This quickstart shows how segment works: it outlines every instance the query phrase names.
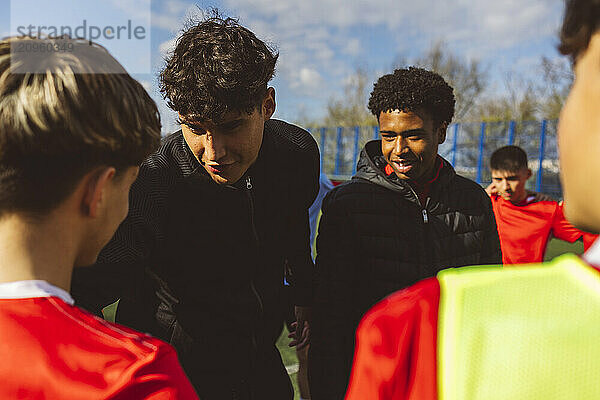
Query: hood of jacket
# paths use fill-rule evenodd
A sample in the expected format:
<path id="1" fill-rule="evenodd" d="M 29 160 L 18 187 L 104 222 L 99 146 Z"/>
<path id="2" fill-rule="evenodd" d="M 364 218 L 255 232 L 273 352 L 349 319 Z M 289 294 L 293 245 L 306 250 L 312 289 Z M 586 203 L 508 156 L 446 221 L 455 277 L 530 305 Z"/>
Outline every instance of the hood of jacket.
<path id="1" fill-rule="evenodd" d="M 357 171 L 352 179 L 362 179 L 390 190 L 398 192 L 410 198 L 415 195 L 414 191 L 406 181 L 400 179 L 394 174 L 387 176 L 384 171 L 385 166 L 387 163 L 381 151 L 381 140 L 373 140 L 366 143 L 361 152 L 357 166 Z M 443 165 L 438 177 L 435 182 L 435 187 L 441 188 L 450 183 L 456 174 L 450 163 L 438 155 L 442 161 Z"/>

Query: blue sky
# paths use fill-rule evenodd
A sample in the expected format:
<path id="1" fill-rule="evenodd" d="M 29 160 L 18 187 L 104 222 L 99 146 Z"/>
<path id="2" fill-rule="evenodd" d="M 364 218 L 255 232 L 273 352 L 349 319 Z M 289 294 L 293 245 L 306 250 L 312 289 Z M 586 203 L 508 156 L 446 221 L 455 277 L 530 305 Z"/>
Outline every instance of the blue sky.
<path id="1" fill-rule="evenodd" d="M 558 58 L 555 48 L 563 7 L 562 0 L 425 0 L 415 1 L 393 0 L 224 0 L 191 2 L 182 0 L 107 0 L 103 1 L 77 0 L 42 1 L 16 0 L 0 0 L 0 36 L 12 35 L 17 18 L 48 24 L 80 24 L 81 15 L 104 24 L 118 24 L 130 18 L 150 28 L 147 40 L 134 42 L 107 43 L 115 48 L 108 47 L 129 70 L 145 72 L 133 74 L 144 85 L 159 105 L 163 117 L 164 131 L 175 129 L 173 113 L 169 111 L 158 92 L 156 75 L 162 66 L 163 58 L 171 48 L 186 16 L 195 12 L 197 6 L 204 8 L 215 6 L 227 15 L 239 17 L 241 22 L 279 50 L 280 56 L 273 85 L 277 92 L 277 108 L 276 117 L 292 121 L 302 114 L 315 119 L 322 116 L 328 100 L 333 96 L 342 96 L 344 83 L 358 66 L 369 69 L 375 77 L 389 72 L 394 61 L 400 55 L 409 58 L 420 55 L 438 40 L 443 40 L 452 51 L 468 59 L 477 59 L 489 70 L 491 82 L 490 90 L 502 90 L 502 82 L 508 71 L 535 76 L 541 57 Z M 11 7 L 19 10 L 13 17 L 11 32 Z"/>

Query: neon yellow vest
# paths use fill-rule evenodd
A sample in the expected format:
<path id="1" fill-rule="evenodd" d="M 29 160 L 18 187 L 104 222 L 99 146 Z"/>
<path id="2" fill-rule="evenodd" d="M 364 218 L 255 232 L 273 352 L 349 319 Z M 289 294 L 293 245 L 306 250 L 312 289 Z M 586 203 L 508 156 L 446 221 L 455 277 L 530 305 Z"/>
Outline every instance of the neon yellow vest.
<path id="1" fill-rule="evenodd" d="M 439 310 L 438 341 L 438 386 L 439 400 L 578 399 L 600 399 L 600 274 L 573 255 L 564 255 L 547 264 L 507 269 L 493 268 L 461 268 L 442 271 L 438 276 L 441 290 Z"/>

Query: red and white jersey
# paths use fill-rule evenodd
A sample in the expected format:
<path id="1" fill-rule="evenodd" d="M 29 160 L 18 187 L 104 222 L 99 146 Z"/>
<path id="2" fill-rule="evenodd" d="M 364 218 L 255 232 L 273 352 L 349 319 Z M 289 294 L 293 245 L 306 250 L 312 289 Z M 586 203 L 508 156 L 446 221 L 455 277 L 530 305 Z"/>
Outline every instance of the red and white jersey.
<path id="1" fill-rule="evenodd" d="M 503 258 L 503 264 L 507 265 L 539 262 L 543 261 L 544 254 L 546 250 L 547 243 L 551 234 L 557 238 L 571 243 L 583 236 L 585 250 L 591 245 L 597 236 L 580 231 L 569 223 L 564 216 L 562 206 L 554 201 L 536 201 L 533 196 L 529 196 L 520 205 L 515 205 L 499 196 L 493 195 L 491 199 L 498 229 Z"/>
<path id="2" fill-rule="evenodd" d="M 0 399 L 58 399 L 62 400 L 81 399 L 198 399 L 197 395 L 179 364 L 175 351 L 171 346 L 159 340 L 118 325 L 107 322 L 73 305 L 73 300 L 67 292 L 44 281 L 33 280 L 0 284 L 0 390 Z"/>

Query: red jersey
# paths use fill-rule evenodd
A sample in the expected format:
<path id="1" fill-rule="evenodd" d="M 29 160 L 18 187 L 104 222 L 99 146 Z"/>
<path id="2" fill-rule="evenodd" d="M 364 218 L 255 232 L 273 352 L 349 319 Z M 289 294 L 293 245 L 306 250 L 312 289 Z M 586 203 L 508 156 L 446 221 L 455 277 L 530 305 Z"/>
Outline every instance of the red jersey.
<path id="1" fill-rule="evenodd" d="M 536 201 L 533 196 L 529 196 L 520 205 L 515 205 L 499 196 L 492 194 L 491 199 L 496 220 L 503 258 L 503 264 L 521 264 L 539 262 L 543 261 L 546 246 L 551 234 L 557 238 L 571 243 L 583 236 L 585 250 L 591 245 L 597 236 L 580 231 L 569 223 L 564 216 L 562 206 L 554 201 Z"/>
<path id="2" fill-rule="evenodd" d="M 107 322 L 73 305 L 73 301 L 68 293 L 43 281 L 32 280 L 0 284 L 0 358 L 0 399 L 57 399 L 61 400 L 80 399 L 198 399 L 196 394 L 178 362 L 174 349 L 162 341 L 121 326 Z"/>

